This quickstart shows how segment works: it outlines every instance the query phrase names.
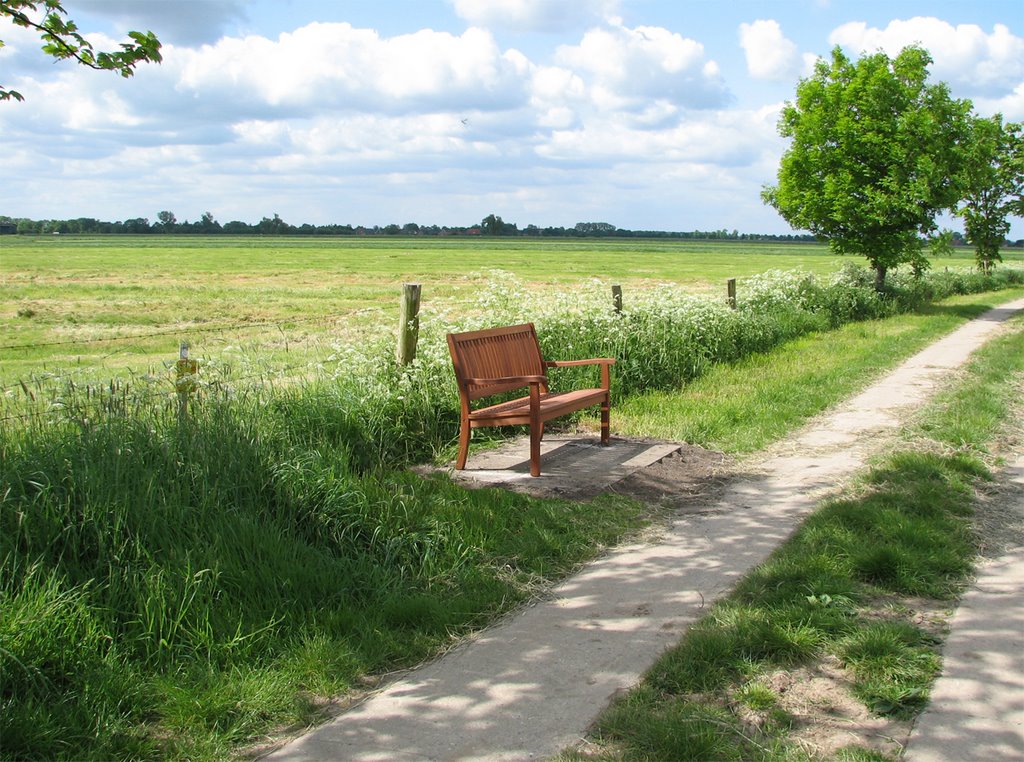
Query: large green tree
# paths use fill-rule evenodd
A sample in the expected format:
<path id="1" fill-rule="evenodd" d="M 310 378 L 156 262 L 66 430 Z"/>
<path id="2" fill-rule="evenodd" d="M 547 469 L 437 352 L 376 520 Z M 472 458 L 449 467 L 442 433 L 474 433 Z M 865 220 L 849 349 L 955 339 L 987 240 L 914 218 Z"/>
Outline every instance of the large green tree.
<path id="1" fill-rule="evenodd" d="M 1024 216 L 1024 137 L 1021 123 L 1003 123 L 1001 114 L 988 118 L 975 118 L 971 124 L 971 135 L 967 145 L 967 156 L 963 166 L 965 193 L 954 213 L 963 219 L 966 239 L 975 249 L 975 256 L 979 269 L 987 273 L 995 263 L 1002 260 L 1000 250 L 1010 229 L 1009 215 Z"/>
<path id="2" fill-rule="evenodd" d="M 883 289 L 887 270 L 909 262 L 916 270 L 926 267 L 922 237 L 935 229 L 935 218 L 940 211 L 954 207 L 960 198 L 959 167 L 968 130 L 970 102 L 951 98 L 946 84 L 927 84 L 930 55 L 920 47 L 907 47 L 894 60 L 881 52 L 851 60 L 836 46 L 829 61 L 819 61 L 812 76 L 798 83 L 795 102 L 787 102 L 779 123 L 780 134 L 793 140 L 781 159 L 777 185 L 765 187 L 762 197 L 792 225 L 827 239 L 835 253 L 865 256 L 875 271 L 877 288 Z"/>
<path id="3" fill-rule="evenodd" d="M 41 50 L 59 60 L 72 59 L 93 69 L 114 71 L 125 77 L 133 76 L 135 66 L 141 62 L 160 62 L 162 58 L 160 53 L 161 43 L 152 32 L 129 32 L 128 37 L 133 41 L 120 44 L 121 50 L 109 52 L 95 50 L 93 46 L 79 31 L 74 21 L 67 17 L 67 13 L 59 0 L 0 0 L 0 17 L 8 17 L 15 25 L 39 31 L 43 44 Z M 0 100 L 25 100 L 21 93 L 0 85 Z M 0 39 L 0 48 L 5 44 Z"/>

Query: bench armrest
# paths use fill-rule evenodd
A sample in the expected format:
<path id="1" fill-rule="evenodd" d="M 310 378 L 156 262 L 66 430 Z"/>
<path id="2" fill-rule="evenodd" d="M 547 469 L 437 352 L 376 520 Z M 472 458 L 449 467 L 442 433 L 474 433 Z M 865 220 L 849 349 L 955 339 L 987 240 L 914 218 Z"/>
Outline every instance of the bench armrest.
<path id="1" fill-rule="evenodd" d="M 547 383 L 548 380 L 546 376 L 538 375 L 526 375 L 522 376 L 513 376 L 489 378 L 468 378 L 463 381 L 469 385 L 484 386 L 511 383 L 528 384 L 543 383 Z"/>
<path id="2" fill-rule="evenodd" d="M 545 361 L 544 364 L 547 367 L 566 367 L 590 365 L 596 364 L 611 365 L 616 363 L 616 358 L 592 358 L 590 359 L 559 361 Z"/>
<path id="3" fill-rule="evenodd" d="M 610 390 L 610 366 L 616 363 L 615 358 L 592 358 L 591 359 L 560 361 L 545 361 L 544 366 L 552 368 L 582 366 L 599 364 L 600 366 L 601 389 Z"/>

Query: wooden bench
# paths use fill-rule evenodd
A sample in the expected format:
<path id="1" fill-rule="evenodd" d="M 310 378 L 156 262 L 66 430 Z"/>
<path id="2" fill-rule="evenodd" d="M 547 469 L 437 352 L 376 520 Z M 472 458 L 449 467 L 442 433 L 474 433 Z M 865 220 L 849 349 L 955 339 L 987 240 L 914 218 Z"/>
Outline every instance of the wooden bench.
<path id="1" fill-rule="evenodd" d="M 530 468 L 532 476 L 540 476 L 540 445 L 546 421 L 592 406 L 601 405 L 601 443 L 607 446 L 609 437 L 610 379 L 609 366 L 616 362 L 610 358 L 544 362 L 533 323 L 456 334 L 448 334 L 448 342 L 460 394 L 461 408 L 460 440 L 456 468 L 465 469 L 472 429 L 487 426 L 528 425 L 530 430 Z M 546 368 L 600 364 L 601 387 L 554 393 L 550 393 Z M 476 400 L 520 389 L 528 389 L 527 395 L 514 400 L 476 409 L 471 406 Z"/>

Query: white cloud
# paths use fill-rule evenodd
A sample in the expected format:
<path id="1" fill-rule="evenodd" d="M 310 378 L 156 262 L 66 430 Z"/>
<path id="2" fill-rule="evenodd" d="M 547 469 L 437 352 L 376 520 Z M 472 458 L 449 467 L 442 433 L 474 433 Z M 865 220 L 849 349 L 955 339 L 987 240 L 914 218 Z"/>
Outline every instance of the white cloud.
<path id="1" fill-rule="evenodd" d="M 77 97 L 65 105 L 69 113 L 65 125 L 72 130 L 94 130 L 108 128 L 129 128 L 138 126 L 143 122 L 137 115 L 133 114 L 129 106 L 117 93 L 106 91 L 96 97 Z"/>
<path id="2" fill-rule="evenodd" d="M 1024 82 L 1022 82 L 1011 93 L 999 98 L 992 98 L 978 97 L 974 99 L 975 108 L 982 115 L 989 116 L 1000 113 L 1009 121 L 1024 122 Z"/>
<path id="3" fill-rule="evenodd" d="M 934 17 L 915 17 L 908 20 L 893 20 L 885 29 L 871 28 L 862 22 L 852 22 L 836 28 L 830 36 L 830 43 L 840 45 L 856 54 L 882 50 L 892 57 L 908 45 L 918 44 L 927 49 L 935 60 L 930 72 L 937 79 L 949 82 L 954 89 L 954 94 L 962 93 L 969 97 L 979 95 L 991 98 L 1009 95 L 1024 79 L 1024 38 L 1015 35 L 1004 25 L 996 24 L 990 34 L 975 24 L 954 25 Z"/>
<path id="4" fill-rule="evenodd" d="M 87 216 L 121 219 L 172 208 L 182 220 L 210 210 L 221 220 L 254 220 L 277 211 L 290 223 L 312 222 L 468 224 L 493 211 L 522 224 L 572 224 L 574 220 L 601 219 L 631 227 L 775 229 L 783 225 L 760 203 L 759 187 L 774 176 L 784 143 L 775 131 L 780 105 L 733 111 L 721 69 L 699 40 L 658 24 L 628 26 L 612 16 L 620 0 L 448 0 L 470 27 L 450 18 L 454 32 L 407 26 L 409 33 L 394 35 L 345 23 L 313 23 L 268 36 L 208 36 L 202 45 L 163 35 L 165 60 L 161 66 L 141 66 L 132 80 L 93 71 L 40 54 L 38 38 L 16 28 L 0 32 L 10 46 L 0 51 L 0 81 L 25 93 L 26 103 L 0 105 L 0 133 L 4 136 L 9 204 L 0 212 L 37 218 Z M 931 48 L 944 67 L 962 63 L 968 76 L 989 83 L 989 95 L 974 101 L 1019 120 L 1024 109 L 1020 41 L 1001 26 L 987 34 L 940 24 L 915 26 L 936 36 Z M 786 98 L 786 92 L 764 82 L 806 72 L 810 54 L 801 55 L 775 22 L 761 20 L 738 29 L 756 89 L 752 104 Z M 118 17 L 134 9 L 163 13 L 180 3 L 108 0 L 106 17 L 147 29 L 146 17 Z M 198 17 L 224 30 L 244 6 L 225 0 L 224 13 L 204 0 Z M 557 38 L 528 37 L 521 52 L 498 43 L 508 30 L 574 30 Z M 885 32 L 861 26 L 834 32 L 857 47 L 878 47 Z M 953 42 L 975 41 L 960 53 Z M 114 40 L 94 38 L 107 49 L 118 42 Z"/>
<path id="5" fill-rule="evenodd" d="M 405 209 L 404 218 L 462 224 L 508 203 L 507 220 L 525 208 L 533 213 L 525 222 L 564 224 L 553 200 L 593 185 L 590 196 L 579 193 L 579 220 L 593 217 L 583 209 L 591 197 L 612 203 L 611 191 L 594 190 L 608 178 L 621 185 L 629 175 L 684 179 L 711 175 L 723 186 L 734 184 L 733 172 L 750 173 L 775 131 L 751 126 L 749 113 L 737 121 L 711 110 L 728 98 L 718 66 L 697 41 L 657 26 L 627 27 L 616 20 L 583 33 L 575 44 L 558 47 L 544 63 L 535 63 L 516 50 L 500 48 L 490 31 L 475 27 L 458 34 L 428 30 L 390 37 L 342 23 L 314 23 L 277 36 L 224 37 L 196 48 L 167 44 L 162 66 L 144 66 L 130 81 L 48 61 L 24 90 L 30 101 L 0 112 L 0 128 L 19 160 L 11 180 L 21 188 L 38 187 L 40 171 L 61 173 L 64 193 L 85 189 L 113 213 L 86 208 L 74 212 L 118 219 L 173 208 L 183 220 L 209 209 L 222 221 L 278 211 L 290 222 L 379 222 L 382 210 Z M 54 191 L 38 190 L 33 197 L 40 205 L 56 205 Z M 12 211 L 30 216 L 59 216 L 59 212 Z M 342 208 L 324 201 L 348 193 Z M 59 139 L 32 140 L 47 133 Z"/>
<path id="6" fill-rule="evenodd" d="M 389 117 L 361 114 L 341 118 L 322 117 L 306 122 L 290 124 L 256 121 L 239 124 L 235 128 L 241 142 L 257 149 L 257 156 L 263 149 L 268 160 L 274 160 L 280 155 L 292 157 L 291 161 L 310 172 L 333 172 L 338 165 L 375 164 L 382 166 L 410 166 L 410 159 L 421 168 L 433 167 L 441 163 L 497 154 L 495 142 L 476 140 L 475 128 L 447 114 L 435 114 L 398 117 Z"/>
<path id="7" fill-rule="evenodd" d="M 178 71 L 176 90 L 219 102 L 268 106 L 288 112 L 307 113 L 327 109 L 397 112 L 512 106 L 526 98 L 523 81 L 529 65 L 518 51 L 501 52 L 490 33 L 473 27 L 459 36 L 428 30 L 383 39 L 374 30 L 353 28 L 350 24 L 313 23 L 272 40 L 261 37 L 226 38 L 197 50 L 184 49 L 165 55 L 165 66 Z"/>
<path id="8" fill-rule="evenodd" d="M 653 164 L 667 170 L 676 165 L 707 165 L 726 173 L 732 169 L 756 165 L 765 153 L 776 155 L 780 147 L 775 127 L 779 112 L 777 105 L 756 111 L 706 112 L 699 116 L 691 115 L 687 119 L 673 118 L 668 125 L 664 123 L 665 113 L 647 113 L 636 119 L 623 115 L 571 130 L 555 130 L 537 149 L 538 154 L 546 158 L 561 161 L 631 162 L 642 165 Z M 644 121 L 652 116 L 661 117 L 660 129 L 647 129 Z"/>
<path id="9" fill-rule="evenodd" d="M 582 79 L 568 68 L 546 66 L 537 68 L 533 76 L 532 85 L 534 99 L 541 103 L 554 102 L 563 102 L 567 100 L 580 100 L 586 95 L 586 89 Z"/>
<path id="10" fill-rule="evenodd" d="M 584 28 L 596 22 L 602 22 L 614 16 L 619 5 L 619 0 L 576 0 L 570 3 L 563 0 L 450 0 L 457 15 L 474 25 L 487 28 L 506 29 L 517 31 L 534 31 L 553 32 Z"/>
<path id="11" fill-rule="evenodd" d="M 773 20 L 758 20 L 750 24 L 742 23 L 739 30 L 741 45 L 745 53 L 748 71 L 754 79 L 781 81 L 794 79 L 800 72 L 802 59 L 795 44 L 784 36 L 778 22 Z"/>
<path id="12" fill-rule="evenodd" d="M 558 129 L 566 129 L 576 125 L 580 109 L 585 107 L 587 96 L 587 89 L 581 77 L 567 68 L 551 66 L 535 68 L 532 79 L 532 92 L 529 104 L 537 114 L 537 123 L 542 127 Z"/>
<path id="13" fill-rule="evenodd" d="M 593 101 L 605 108 L 643 107 L 652 98 L 666 100 L 679 105 L 697 108 L 720 106 L 728 99 L 715 62 L 705 60 L 704 47 L 698 42 L 660 27 L 644 26 L 629 28 L 617 23 L 607 28 L 595 28 L 588 31 L 578 45 L 558 47 L 555 58 L 559 64 L 576 72 L 590 86 Z"/>
<path id="14" fill-rule="evenodd" d="M 129 81 L 68 64 L 49 64 L 44 74 L 2 83 L 23 90 L 27 102 L 0 107 L 0 129 L 10 150 L 25 143 L 40 158 L 105 162 L 105 166 L 121 166 L 120 158 L 136 147 L 132 162 L 141 161 L 155 145 L 163 147 L 168 165 L 191 166 L 193 145 L 201 147 L 201 155 L 186 174 L 241 173 L 252 157 L 262 162 L 261 170 L 270 171 L 272 157 L 278 157 L 277 172 L 284 166 L 334 167 L 347 162 L 387 169 L 414 163 L 435 167 L 443 161 L 479 161 L 480 156 L 513 155 L 512 140 L 531 136 L 537 125 L 528 108 L 534 68 L 521 52 L 499 49 L 488 31 L 473 28 L 458 36 L 428 30 L 389 38 L 345 24 L 312 24 L 272 40 L 263 37 L 227 38 L 197 49 L 167 46 L 163 65 L 142 67 Z"/>
<path id="15" fill-rule="evenodd" d="M 639 229 L 708 229 L 718 227 L 747 231 L 771 229 L 778 224 L 774 213 L 760 202 L 760 188 L 774 176 L 783 146 L 775 128 L 782 104 L 774 104 L 757 110 L 737 112 L 701 112 L 674 121 L 671 127 L 650 131 L 630 122 L 624 115 L 576 130 L 556 131 L 536 150 L 545 160 L 544 167 L 564 165 L 567 175 L 558 179 L 560 188 L 549 191 L 557 208 L 575 207 L 568 219 L 603 219 L 620 225 L 629 199 L 642 195 L 643 203 L 631 206 L 629 226 Z"/>

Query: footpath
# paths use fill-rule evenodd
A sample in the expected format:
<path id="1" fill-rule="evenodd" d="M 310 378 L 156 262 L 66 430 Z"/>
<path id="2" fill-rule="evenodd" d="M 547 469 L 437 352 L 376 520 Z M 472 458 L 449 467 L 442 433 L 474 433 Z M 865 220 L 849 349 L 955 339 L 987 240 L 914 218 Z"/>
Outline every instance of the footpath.
<path id="1" fill-rule="evenodd" d="M 326 724 L 286 744 L 264 758 L 281 762 L 332 760 L 437 762 L 543 760 L 580 741 L 595 718 L 616 694 L 631 687 L 666 648 L 676 643 L 696 619 L 784 541 L 825 495 L 859 471 L 908 415 L 1024 304 L 1024 298 L 988 312 L 926 349 L 861 393 L 770 450 L 754 469 L 729 483 L 704 512 L 677 517 L 655 539 L 619 547 L 557 586 L 548 598 L 483 631 L 435 661 L 410 672 Z M 985 566 L 977 586 L 957 612 L 933 706 L 915 727 L 906 758 L 915 761 L 1024 760 L 1024 558 L 1018 546 L 1002 561 Z"/>

